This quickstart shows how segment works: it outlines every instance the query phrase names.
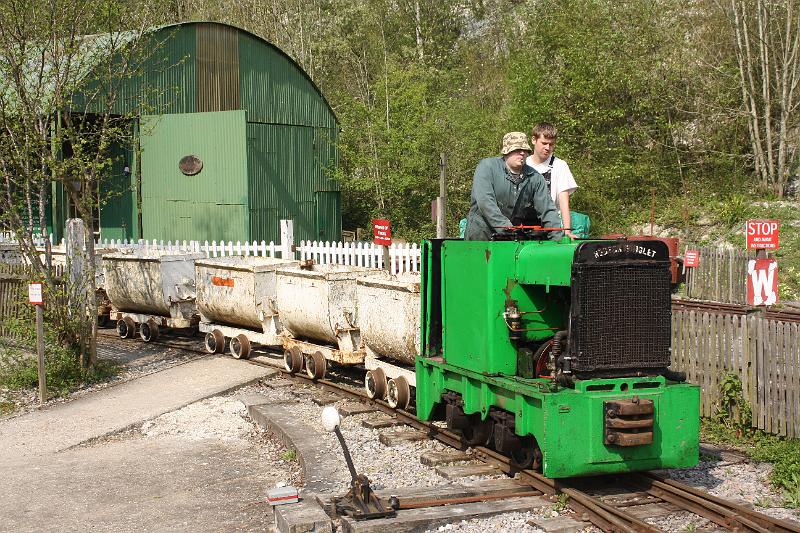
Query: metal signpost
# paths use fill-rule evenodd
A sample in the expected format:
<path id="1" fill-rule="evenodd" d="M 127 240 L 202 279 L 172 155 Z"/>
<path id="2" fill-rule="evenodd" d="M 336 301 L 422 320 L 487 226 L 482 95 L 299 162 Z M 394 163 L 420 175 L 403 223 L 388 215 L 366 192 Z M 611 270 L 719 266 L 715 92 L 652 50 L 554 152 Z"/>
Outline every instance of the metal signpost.
<path id="1" fill-rule="evenodd" d="M 39 393 L 39 399 L 40 405 L 44 403 L 47 395 L 46 388 L 46 379 L 44 353 L 44 337 L 43 314 L 43 298 L 42 283 L 30 283 L 28 287 L 29 303 L 34 305 L 36 309 L 36 324 L 38 367 Z"/>

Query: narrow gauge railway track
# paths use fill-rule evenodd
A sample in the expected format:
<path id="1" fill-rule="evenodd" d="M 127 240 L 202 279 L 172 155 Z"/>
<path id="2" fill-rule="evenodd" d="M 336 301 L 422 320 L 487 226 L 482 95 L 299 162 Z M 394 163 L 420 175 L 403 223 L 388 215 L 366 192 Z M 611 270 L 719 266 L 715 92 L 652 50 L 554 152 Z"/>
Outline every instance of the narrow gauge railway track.
<path id="1" fill-rule="evenodd" d="M 714 312 L 732 315 L 745 315 L 756 310 L 762 308 L 739 304 L 692 300 L 677 298 L 672 298 L 672 309 L 677 310 Z M 776 309 L 771 307 L 764 310 L 764 318 L 771 320 L 800 323 L 800 309 L 791 307 Z"/>
<path id="2" fill-rule="evenodd" d="M 631 508 L 642 504 L 663 503 L 670 504 L 679 510 L 689 512 L 708 520 L 724 530 L 762 533 L 773 532 L 800 533 L 800 523 L 773 518 L 738 504 L 651 472 L 623 475 L 557 480 L 547 478 L 532 470 L 519 471 L 512 466 L 508 458 L 489 448 L 473 447 L 473 456 L 509 475 L 517 475 L 519 479 L 546 496 L 568 495 L 568 505 L 582 519 L 607 532 L 642 533 L 654 533 L 662 530 L 636 516 Z M 286 376 L 305 383 L 312 384 L 348 399 L 364 402 L 437 440 L 446 445 L 459 450 L 466 448 L 458 434 L 431 423 L 419 420 L 412 412 L 393 409 L 385 401 L 371 399 L 358 387 L 324 379 L 315 381 L 303 374 L 289 374 L 276 359 L 274 364 L 252 359 L 248 363 L 280 369 Z M 199 340 L 184 337 L 175 339 L 157 339 L 149 343 L 176 349 L 208 355 Z M 592 486 L 599 480 L 605 483 L 604 491 Z M 100 336 L 117 338 L 116 336 L 100 332 Z M 613 483 L 614 491 L 608 491 L 608 482 Z"/>

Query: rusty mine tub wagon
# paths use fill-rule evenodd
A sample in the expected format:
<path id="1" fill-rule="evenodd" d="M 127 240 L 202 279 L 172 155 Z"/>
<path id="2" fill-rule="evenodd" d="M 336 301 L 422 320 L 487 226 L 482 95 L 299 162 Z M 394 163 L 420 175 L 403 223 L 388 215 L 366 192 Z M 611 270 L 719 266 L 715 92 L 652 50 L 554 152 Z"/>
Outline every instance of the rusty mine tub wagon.
<path id="1" fill-rule="evenodd" d="M 409 404 L 412 397 L 412 389 L 416 384 L 414 363 L 420 349 L 420 273 L 405 273 L 395 276 L 384 275 L 359 278 L 357 284 L 358 324 L 366 353 L 364 364 L 366 370 L 364 384 L 369 398 L 386 398 L 391 407 L 405 409 Z"/>
<path id="2" fill-rule="evenodd" d="M 125 254 L 121 253 L 104 256 L 103 264 L 106 290 L 112 306 L 111 319 L 116 321 L 118 335 L 123 338 L 131 338 L 135 336 L 137 325 L 141 339 L 148 343 L 157 338 L 161 327 L 177 329 L 195 328 L 199 321 L 195 299 L 195 261 L 207 257 L 202 253 L 184 254 L 162 251 L 150 251 Z"/>
<path id="3" fill-rule="evenodd" d="M 276 284 L 277 270 L 295 265 L 298 261 L 261 257 L 233 257 L 197 260 L 195 264 L 195 279 L 197 290 L 197 305 L 201 319 L 198 330 L 205 333 L 205 350 L 210 353 L 223 353 L 228 338 L 230 354 L 235 358 L 248 358 L 253 344 L 275 347 L 283 347 L 282 327 L 276 308 Z"/>
<path id="4" fill-rule="evenodd" d="M 280 269 L 277 276 L 277 306 L 282 324 L 288 334 L 284 342 L 284 362 L 286 370 L 293 373 L 299 372 L 305 368 L 307 375 L 313 379 L 320 379 L 325 375 L 329 361 L 344 365 L 359 365 L 363 363 L 365 355 L 357 322 L 356 281 L 361 277 L 378 274 L 378 270 L 359 267 L 336 265 L 315 265 L 307 269 L 299 267 Z"/>

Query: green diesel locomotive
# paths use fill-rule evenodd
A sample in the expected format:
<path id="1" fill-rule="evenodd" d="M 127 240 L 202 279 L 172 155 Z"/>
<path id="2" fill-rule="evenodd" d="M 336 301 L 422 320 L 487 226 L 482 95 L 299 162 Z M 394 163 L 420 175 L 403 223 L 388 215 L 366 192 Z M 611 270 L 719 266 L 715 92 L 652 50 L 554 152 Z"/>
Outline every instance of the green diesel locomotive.
<path id="1" fill-rule="evenodd" d="M 684 375 L 669 370 L 671 335 L 671 281 L 669 252 L 665 244 L 656 240 L 555 242 L 525 238 L 525 232 L 513 232 L 493 241 L 435 240 L 424 242 L 421 296 L 422 337 L 420 355 L 416 361 L 416 415 L 425 420 L 445 418 L 450 429 L 461 431 L 466 444 L 489 446 L 510 456 L 516 467 L 540 469 L 545 476 L 555 478 L 666 468 L 690 467 L 697 463 L 699 448 L 699 387 L 684 382 Z"/>

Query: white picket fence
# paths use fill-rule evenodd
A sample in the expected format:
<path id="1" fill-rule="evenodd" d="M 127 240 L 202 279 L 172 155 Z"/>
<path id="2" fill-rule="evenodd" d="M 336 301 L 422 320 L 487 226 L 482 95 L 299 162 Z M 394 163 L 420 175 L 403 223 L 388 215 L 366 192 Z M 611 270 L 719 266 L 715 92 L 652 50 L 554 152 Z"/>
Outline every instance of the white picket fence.
<path id="1" fill-rule="evenodd" d="M 334 264 L 361 267 L 385 269 L 394 274 L 406 272 L 419 272 L 421 256 L 421 251 L 417 243 L 396 243 L 388 247 L 389 266 L 384 265 L 384 248 L 369 242 L 341 242 L 301 241 L 299 246 L 295 246 L 290 243 L 278 243 L 262 241 L 243 242 L 239 241 L 172 241 L 154 240 L 100 239 L 95 244 L 96 249 L 115 249 L 153 251 L 157 250 L 178 253 L 204 253 L 207 257 L 254 256 L 311 260 L 320 265 Z M 63 250 L 63 242 L 53 248 L 56 253 Z M 6 240 L 0 235 L 0 241 L 12 243 L 16 242 L 10 237 Z"/>

